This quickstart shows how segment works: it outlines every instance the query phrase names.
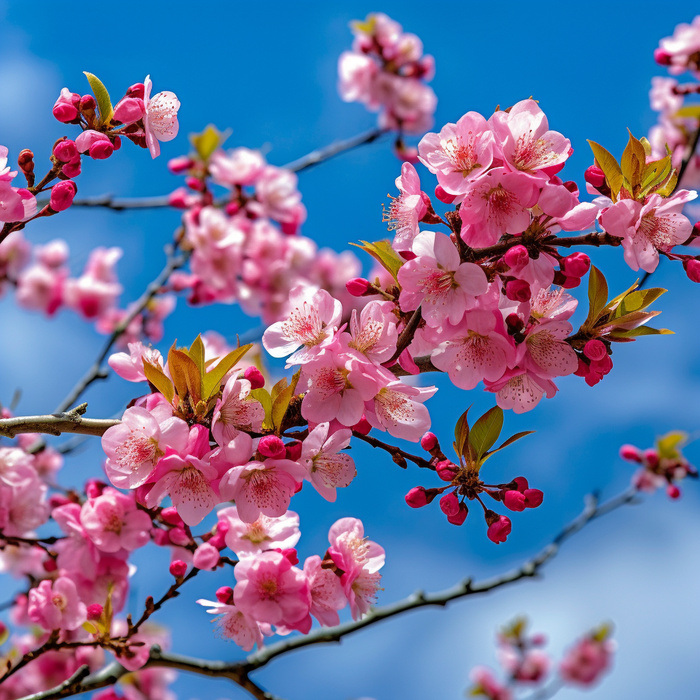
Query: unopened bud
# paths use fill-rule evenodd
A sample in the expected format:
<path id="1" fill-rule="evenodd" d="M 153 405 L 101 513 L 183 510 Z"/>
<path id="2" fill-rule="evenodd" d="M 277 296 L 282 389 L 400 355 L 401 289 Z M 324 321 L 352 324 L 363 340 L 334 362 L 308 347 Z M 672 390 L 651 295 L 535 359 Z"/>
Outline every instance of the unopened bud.
<path id="1" fill-rule="evenodd" d="M 409 490 L 405 497 L 405 500 L 408 505 L 413 508 L 421 508 L 429 503 L 427 492 L 425 488 L 420 485 Z"/>
<path id="2" fill-rule="evenodd" d="M 71 180 L 66 180 L 57 183 L 51 188 L 50 203 L 50 208 L 57 212 L 64 211 L 70 207 L 74 199 L 77 189 L 75 183 Z"/>
<path id="3" fill-rule="evenodd" d="M 523 330 L 525 323 L 521 317 L 518 314 L 512 313 L 506 317 L 505 322 L 508 328 L 509 334 L 514 334 L 519 332 Z"/>
<path id="4" fill-rule="evenodd" d="M 577 252 L 561 259 L 560 266 L 567 276 L 571 276 L 579 278 L 583 276 L 589 271 L 591 263 L 590 258 L 586 253 Z"/>
<path id="5" fill-rule="evenodd" d="M 186 573 L 187 569 L 187 565 L 184 561 L 180 560 L 175 560 L 169 565 L 169 570 L 170 574 L 177 578 L 182 578 Z"/>
<path id="6" fill-rule="evenodd" d="M 429 452 L 434 449 L 438 446 L 438 440 L 435 434 L 431 432 L 426 432 L 422 437 L 420 442 L 421 446 L 425 451 Z"/>
<path id="7" fill-rule="evenodd" d="M 216 597 L 219 602 L 223 604 L 231 605 L 233 602 L 233 589 L 229 586 L 223 586 L 216 590 Z"/>
<path id="8" fill-rule="evenodd" d="M 460 503 L 459 508 L 456 514 L 447 516 L 448 522 L 452 524 L 457 526 L 461 526 L 465 521 L 467 517 L 468 513 L 468 509 L 465 503 Z"/>
<path id="9" fill-rule="evenodd" d="M 103 606 L 97 603 L 94 603 L 87 606 L 87 620 L 93 621 L 99 619 L 103 612 Z"/>
<path id="10" fill-rule="evenodd" d="M 674 484 L 669 484 L 666 490 L 667 495 L 672 499 L 677 499 L 680 497 L 681 493 L 680 489 Z"/>
<path id="11" fill-rule="evenodd" d="M 594 361 L 602 361 L 607 355 L 607 349 L 604 343 L 598 339 L 591 339 L 584 344 L 583 352 L 585 356 Z"/>
<path id="12" fill-rule="evenodd" d="M 34 156 L 33 152 L 29 149 L 23 149 L 18 156 L 18 166 L 25 174 L 34 172 Z"/>
<path id="13" fill-rule="evenodd" d="M 660 65 L 666 66 L 671 64 L 672 58 L 671 53 L 660 47 L 654 50 L 654 60 Z"/>
<path id="14" fill-rule="evenodd" d="M 684 262 L 684 268 L 687 275 L 690 280 L 696 283 L 700 283 L 700 261 L 696 259 L 691 259 Z"/>
<path id="15" fill-rule="evenodd" d="M 605 183 L 605 175 L 602 169 L 595 165 L 592 165 L 585 170 L 584 178 L 590 185 L 596 189 L 600 189 Z"/>
<path id="16" fill-rule="evenodd" d="M 176 174 L 180 174 L 188 170 L 193 167 L 194 163 L 192 159 L 187 156 L 178 156 L 180 157 L 173 158 L 169 160 L 167 166 L 171 173 Z"/>
<path id="17" fill-rule="evenodd" d="M 448 516 L 455 516 L 458 514 L 460 507 L 460 503 L 458 498 L 454 491 L 444 494 L 440 499 L 440 509 Z"/>
<path id="18" fill-rule="evenodd" d="M 267 435 L 259 439 L 258 448 L 258 452 L 265 457 L 276 459 L 282 459 L 286 454 L 286 448 L 284 442 L 278 436 L 272 435 Z"/>
<path id="19" fill-rule="evenodd" d="M 356 297 L 360 297 L 366 294 L 370 290 L 371 286 L 368 280 L 361 278 L 354 278 L 346 281 L 346 288 L 349 294 Z"/>
<path id="20" fill-rule="evenodd" d="M 81 97 L 80 102 L 80 110 L 84 112 L 90 111 L 94 111 L 97 105 L 95 99 L 92 95 L 87 94 Z"/>
<path id="21" fill-rule="evenodd" d="M 457 474 L 457 466 L 449 460 L 444 460 L 437 463 L 436 468 L 436 472 L 440 479 L 447 482 L 451 482 Z"/>
<path id="22" fill-rule="evenodd" d="M 352 430 L 359 433 L 363 435 L 368 435 L 372 428 L 371 424 L 369 422 L 364 415 L 356 425 L 352 426 Z"/>
<path id="23" fill-rule="evenodd" d="M 260 370 L 256 367 L 251 365 L 244 372 L 244 378 L 250 382 L 252 389 L 256 389 L 264 387 L 265 383 L 265 379 Z"/>
<path id="24" fill-rule="evenodd" d="M 512 301 L 523 302 L 529 301 L 531 297 L 531 290 L 529 284 L 523 280 L 516 279 L 506 283 L 506 297 Z"/>
<path id="25" fill-rule="evenodd" d="M 529 261 L 529 255 L 525 246 L 518 244 L 507 250 L 504 256 L 504 260 L 511 269 L 519 269 L 526 265 Z"/>

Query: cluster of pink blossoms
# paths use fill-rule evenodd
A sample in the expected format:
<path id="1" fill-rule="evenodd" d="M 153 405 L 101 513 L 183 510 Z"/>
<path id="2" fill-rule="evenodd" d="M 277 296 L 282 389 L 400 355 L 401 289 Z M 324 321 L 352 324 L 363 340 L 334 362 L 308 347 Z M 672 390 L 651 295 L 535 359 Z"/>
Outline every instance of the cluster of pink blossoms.
<path id="1" fill-rule="evenodd" d="M 18 172 L 13 170 L 7 165 L 9 150 L 4 146 L 0 146 L 0 222 L 6 223 L 11 222 L 24 221 L 34 216 L 37 210 L 36 199 L 27 188 L 13 187 L 12 183 Z"/>
<path id="2" fill-rule="evenodd" d="M 528 690 L 547 694 L 548 682 L 552 682 L 552 688 L 562 684 L 577 687 L 587 687 L 596 683 L 609 668 L 615 648 L 615 642 L 609 638 L 609 629 L 604 626 L 592 632 L 580 640 L 568 651 L 558 666 L 558 678 L 554 680 L 549 679 L 552 661 L 549 655 L 540 648 L 548 641 L 543 634 L 526 634 L 527 620 L 517 619 L 498 634 L 499 660 L 507 680 L 502 682 L 488 667 L 475 667 L 471 673 L 471 679 L 474 684 L 469 692 L 470 696 L 486 698 L 490 700 L 513 700 L 519 691 Z"/>
<path id="3" fill-rule="evenodd" d="M 434 91 L 425 83 L 434 77 L 435 68 L 433 56 L 423 54 L 423 44 L 416 35 L 403 32 L 402 26 L 381 12 L 369 15 L 364 22 L 353 22 L 351 26 L 354 34 L 353 50 L 342 53 L 339 59 L 339 91 L 343 100 L 349 102 L 360 102 L 373 111 L 380 110 L 379 122 L 380 128 L 396 130 L 401 133 L 420 134 L 432 126 L 437 101 Z"/>
<path id="4" fill-rule="evenodd" d="M 268 164 L 260 151 L 240 147 L 230 151 L 216 150 L 205 164 L 201 159 L 186 157 L 171 160 L 170 167 L 173 172 L 186 173 L 188 189 L 178 189 L 170 197 L 171 205 L 188 209 L 184 216 L 185 236 L 182 247 L 191 251 L 190 265 L 191 273 L 173 273 L 170 286 L 176 291 L 187 291 L 192 304 L 238 302 L 247 314 L 260 317 L 267 324 L 277 321 L 288 311 L 290 291 L 299 284 L 314 285 L 326 289 L 336 297 L 350 303 L 352 299 L 345 289 L 346 282 L 360 272 L 360 263 L 350 251 L 338 254 L 328 248 L 320 250 L 312 240 L 298 233 L 306 215 L 295 172 Z M 224 208 L 216 208 L 208 180 L 228 191 Z"/>
<path id="5" fill-rule="evenodd" d="M 14 289 L 16 301 L 21 307 L 53 316 L 60 308 L 69 308 L 88 321 L 95 322 L 98 332 L 109 334 L 129 313 L 131 309 L 118 309 L 118 299 L 122 292 L 115 270 L 116 264 L 123 254 L 119 247 L 106 248 L 98 247 L 91 252 L 82 274 L 78 277 L 72 277 L 68 266 L 69 250 L 66 242 L 59 239 L 32 247 L 20 232 L 15 232 L 0 243 L 0 296 L 7 289 Z M 154 342 L 160 341 L 163 335 L 163 321 L 175 307 L 175 295 L 163 295 L 154 298 L 143 311 L 133 319 L 120 339 L 120 343 L 134 342 L 145 337 Z"/>
<path id="6" fill-rule="evenodd" d="M 656 447 L 642 450 L 632 445 L 623 445 L 620 450 L 620 456 L 625 460 L 641 465 L 632 478 L 632 483 L 635 488 L 641 491 L 652 493 L 658 489 L 665 487 L 667 495 L 673 499 L 680 498 L 681 492 L 676 483 L 687 477 L 698 478 L 698 470 L 685 459 L 680 450 L 681 446 L 687 441 L 687 435 L 678 432 L 669 434 L 658 439 Z"/>

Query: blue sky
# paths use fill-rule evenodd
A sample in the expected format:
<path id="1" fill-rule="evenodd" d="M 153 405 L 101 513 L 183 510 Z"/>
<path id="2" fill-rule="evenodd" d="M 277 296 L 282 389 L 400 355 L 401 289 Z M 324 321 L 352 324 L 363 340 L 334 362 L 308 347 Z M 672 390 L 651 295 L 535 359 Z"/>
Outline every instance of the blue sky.
<path id="1" fill-rule="evenodd" d="M 282 164 L 327 143 L 372 128 L 375 119 L 360 106 L 344 104 L 336 94 L 336 57 L 352 43 L 347 22 L 381 9 L 419 35 L 436 60 L 437 126 L 456 119 L 469 109 L 486 113 L 532 95 L 539 100 L 553 127 L 571 139 L 575 151 L 563 174 L 579 182 L 591 159 L 587 137 L 620 154 L 628 128 L 642 136 L 655 121 L 647 97 L 651 75 L 662 73 L 651 57 L 658 40 L 697 12 L 696 3 L 577 3 L 403 3 L 169 3 L 140 2 L 138 9 L 83 7 L 68 14 L 63 3 L 0 2 L 0 137 L 12 154 L 31 146 L 39 163 L 65 129 L 51 117 L 51 108 L 61 88 L 87 92 L 83 69 L 98 74 L 115 96 L 150 73 L 156 90 L 173 90 L 181 100 L 180 135 L 156 161 L 129 144 L 110 161 L 86 163 L 79 181 L 81 194 L 160 195 L 181 184 L 165 167 L 167 158 L 188 151 L 187 134 L 210 124 L 234 129 L 229 144 L 265 148 L 272 163 Z M 700 576 L 699 497 L 696 483 L 689 483 L 680 502 L 671 503 L 660 494 L 591 526 L 562 550 L 541 581 L 529 582 L 440 610 L 425 610 L 349 638 L 340 646 L 305 650 L 272 663 L 257 676 L 261 684 L 289 700 L 371 698 L 379 700 L 462 698 L 471 666 L 494 663 L 493 642 L 496 629 L 516 614 L 529 614 L 534 629 L 548 633 L 555 653 L 600 621 L 613 620 L 619 645 L 614 672 L 589 697 L 697 697 L 697 654 L 700 603 L 695 591 Z M 615 370 L 593 390 L 573 376 L 561 381 L 558 397 L 521 416 L 507 415 L 506 431 L 538 431 L 488 464 L 496 480 L 524 474 L 546 493 L 542 508 L 514 516 L 514 534 L 499 548 L 486 540 L 484 524 L 473 514 L 461 529 L 448 525 L 436 506 L 413 512 L 404 505 L 403 494 L 415 484 L 432 485 L 414 469 L 404 472 L 363 445 L 353 450 L 359 477 L 330 505 L 306 489 L 293 503 L 302 518 L 301 556 L 324 551 L 328 526 L 344 515 L 363 517 L 367 533 L 388 550 L 381 603 L 390 603 L 421 587 L 437 591 L 471 574 L 478 578 L 504 571 L 543 546 L 580 508 L 584 494 L 597 487 L 610 495 L 626 486 L 632 469 L 616 457 L 623 441 L 649 446 L 655 435 L 673 429 L 696 431 L 700 405 L 700 363 L 694 319 L 700 293 L 677 266 L 664 263 L 653 279 L 670 290 L 658 303 L 662 323 L 677 335 L 646 339 L 615 349 Z M 68 312 L 50 322 L 0 301 L 0 401 L 22 388 L 21 413 L 50 411 L 87 367 L 104 340 Z M 300 186 L 309 214 L 303 233 L 340 252 L 352 241 L 384 237 L 380 208 L 400 168 L 385 140 L 301 174 Z M 161 267 L 162 247 L 179 221 L 177 212 L 113 212 L 81 210 L 32 225 L 27 234 L 37 244 L 61 236 L 69 242 L 76 273 L 95 245 L 121 245 L 126 252 L 118 271 L 131 301 Z M 207 615 L 192 601 L 231 581 L 222 573 L 195 581 L 160 619 L 173 629 L 173 649 L 212 658 L 239 658 L 239 649 L 213 637 Z M 176 338 L 187 343 L 199 332 L 213 328 L 231 339 L 258 324 L 231 306 L 193 310 L 182 305 L 167 323 L 164 347 Z M 465 395 L 438 379 L 440 390 L 430 403 L 436 433 L 447 443 L 457 415 L 472 402 L 482 413 L 494 400 L 478 390 Z M 114 415 L 131 397 L 132 386 L 112 378 L 87 393 L 92 416 Z M 130 605 L 137 610 L 146 593 L 143 575 L 156 592 L 169 586 L 166 558 L 142 552 Z M 246 697 L 233 685 L 182 675 L 176 686 L 180 698 Z M 594 263 L 606 271 L 612 289 L 625 289 L 635 278 L 616 251 L 595 251 Z M 100 469 L 100 448 L 95 442 L 66 463 L 64 481 L 74 483 Z M 698 448 L 693 444 L 687 454 L 698 461 Z M 423 169 L 424 189 L 432 181 Z M 11 587 L 2 581 L 3 600 Z"/>

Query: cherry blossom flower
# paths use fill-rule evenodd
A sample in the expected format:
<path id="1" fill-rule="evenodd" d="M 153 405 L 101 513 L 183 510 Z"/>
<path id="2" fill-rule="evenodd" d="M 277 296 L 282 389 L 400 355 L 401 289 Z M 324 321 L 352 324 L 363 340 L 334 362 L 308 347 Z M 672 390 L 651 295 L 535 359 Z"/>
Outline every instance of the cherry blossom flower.
<path id="1" fill-rule="evenodd" d="M 331 502 L 336 501 L 336 489 L 349 486 L 356 474 L 355 463 L 351 456 L 339 451 L 349 446 L 352 435 L 352 431 L 348 429 L 337 430 L 329 435 L 330 424 L 326 422 L 317 425 L 303 441 L 300 461 L 306 465 L 308 470 L 306 477 L 322 497 Z"/>
<path id="2" fill-rule="evenodd" d="M 477 296 L 486 292 L 488 287 L 488 281 L 482 269 L 474 263 L 461 263 L 458 251 L 447 235 L 435 232 L 422 232 L 415 237 L 412 249 L 416 257 L 403 265 L 398 271 L 398 280 L 402 288 L 399 299 L 402 312 L 421 308 L 423 317 L 429 326 L 437 327 L 447 321 L 455 326 L 460 321 L 467 310 L 475 305 Z"/>
<path id="3" fill-rule="evenodd" d="M 255 646 L 261 647 L 264 639 L 260 624 L 253 617 L 248 615 L 234 605 L 227 604 L 203 599 L 199 599 L 195 603 L 209 608 L 205 611 L 216 616 L 213 620 L 223 636 L 234 641 L 245 651 L 250 651 Z"/>
<path id="4" fill-rule="evenodd" d="M 340 577 L 334 572 L 322 566 L 322 561 L 319 556 L 315 555 L 307 558 L 304 563 L 303 571 L 308 580 L 311 599 L 310 612 L 323 626 L 333 626 L 339 624 L 339 618 L 338 611 L 345 607 L 348 601 L 343 589 Z"/>
<path id="5" fill-rule="evenodd" d="M 544 395 L 551 399 L 556 393 L 558 389 L 553 382 L 525 369 L 516 367 L 508 370 L 500 380 L 494 382 L 484 381 L 485 390 L 496 393 L 497 405 L 504 409 L 512 409 L 517 414 L 531 410 L 537 405 Z"/>
<path id="6" fill-rule="evenodd" d="M 160 155 L 160 142 L 166 142 L 174 139 L 177 135 L 179 128 L 177 113 L 181 104 L 175 94 L 169 91 L 161 92 L 151 97 L 152 83 L 149 74 L 144 81 L 145 94 L 143 99 L 145 112 L 143 119 L 146 143 L 153 159 Z"/>
<path id="7" fill-rule="evenodd" d="M 217 514 L 220 522 L 226 522 L 229 526 L 225 536 L 226 545 L 240 558 L 253 555 L 268 549 L 287 549 L 295 546 L 301 535 L 299 528 L 299 516 L 291 510 L 278 517 L 271 517 L 261 514 L 252 522 L 245 522 L 240 518 L 236 505 L 219 510 Z"/>
<path id="8" fill-rule="evenodd" d="M 163 358 L 160 352 L 156 349 L 145 346 L 139 340 L 132 343 L 128 343 L 128 352 L 113 353 L 108 360 L 109 366 L 122 378 L 128 381 L 135 382 L 146 381 L 146 377 L 143 369 L 143 361 L 147 361 L 157 366 L 163 367 Z"/>
<path id="9" fill-rule="evenodd" d="M 614 641 L 607 639 L 599 639 L 595 636 L 590 636 L 579 641 L 573 648 L 568 651 L 559 668 L 560 673 L 565 682 L 577 685 L 588 686 L 596 682 L 610 666 L 615 647 Z"/>
<path id="10" fill-rule="evenodd" d="M 251 385 L 248 380 L 233 375 L 226 382 L 221 398 L 217 400 L 212 422 L 212 434 L 219 445 L 225 445 L 235 438 L 241 430 L 260 432 L 264 417 L 264 409 L 262 405 L 250 396 Z"/>
<path id="11" fill-rule="evenodd" d="M 526 336 L 525 342 L 520 344 L 518 360 L 521 366 L 543 377 L 550 378 L 572 374 L 578 367 L 578 359 L 574 350 L 564 339 L 572 333 L 573 329 L 569 322 L 562 320 L 547 319 L 531 327 Z"/>
<path id="12" fill-rule="evenodd" d="M 41 581 L 35 588 L 30 589 L 29 594 L 28 616 L 31 621 L 37 623 L 47 630 L 61 629 L 70 630 L 76 630 L 87 618 L 87 610 L 85 605 L 79 598 L 74 582 L 65 576 L 61 576 L 53 582 L 48 580 Z"/>
<path id="13" fill-rule="evenodd" d="M 388 224 L 388 229 L 395 232 L 395 237 L 392 246 L 398 251 L 411 249 L 412 241 L 419 232 L 419 223 L 427 211 L 426 201 L 427 197 L 421 190 L 419 177 L 414 166 L 409 163 L 403 163 L 401 170 L 401 174 L 396 180 L 396 185 L 401 193 L 398 197 L 393 197 L 389 209 L 384 214 L 383 218 Z"/>
<path id="14" fill-rule="evenodd" d="M 255 557 L 242 559 L 236 566 L 234 572 L 237 582 L 234 591 L 234 603 L 237 608 L 257 621 L 293 628 L 301 624 L 308 618 L 311 601 L 308 580 L 301 570 L 293 566 L 285 556 L 277 552 L 267 551 Z M 311 622 L 309 617 L 307 631 Z"/>
<path id="15" fill-rule="evenodd" d="M 379 363 L 389 360 L 395 352 L 398 335 L 396 317 L 393 312 L 394 304 L 390 302 L 378 301 L 369 301 L 358 315 L 357 309 L 353 309 L 350 324 L 350 340 L 345 332 L 340 337 L 343 347 L 360 353 L 370 360 Z"/>

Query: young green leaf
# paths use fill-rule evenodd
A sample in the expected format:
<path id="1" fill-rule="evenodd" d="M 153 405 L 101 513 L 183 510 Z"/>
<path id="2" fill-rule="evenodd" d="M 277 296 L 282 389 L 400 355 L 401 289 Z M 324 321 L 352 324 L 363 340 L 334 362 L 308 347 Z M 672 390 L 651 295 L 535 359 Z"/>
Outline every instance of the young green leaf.
<path id="1" fill-rule="evenodd" d="M 589 312 L 584 325 L 589 325 L 594 324 L 607 304 L 608 288 L 606 280 L 602 272 L 592 265 L 589 275 L 588 295 L 589 303 Z"/>
<path id="2" fill-rule="evenodd" d="M 536 431 L 522 431 L 524 432 L 519 432 L 513 435 L 502 443 L 500 446 L 491 450 L 484 455 L 484 460 L 499 451 L 512 444 L 518 440 L 530 434 L 532 434 Z"/>
<path id="3" fill-rule="evenodd" d="M 160 366 L 152 363 L 145 359 L 143 361 L 144 373 L 148 381 L 172 404 L 174 396 L 174 388 L 172 382 L 165 374 Z"/>
<path id="4" fill-rule="evenodd" d="M 460 457 L 463 455 L 464 447 L 468 440 L 469 434 L 469 425 L 467 416 L 471 406 L 465 410 L 458 420 L 455 426 L 455 440 L 453 444 L 456 454 Z"/>
<path id="5" fill-rule="evenodd" d="M 494 445 L 500 434 L 503 426 L 503 410 L 496 405 L 478 419 L 472 427 L 469 434 L 469 443 L 473 449 L 476 461 L 479 461 L 486 452 Z"/>
<path id="6" fill-rule="evenodd" d="M 620 166 L 616 160 L 606 149 L 595 142 L 587 140 L 593 152 L 595 159 L 605 176 L 613 196 L 613 201 L 615 201 L 622 185 L 624 177 Z"/>
<path id="7" fill-rule="evenodd" d="M 103 83 L 93 74 L 88 72 L 84 72 L 96 100 L 99 111 L 100 119 L 100 124 L 106 125 L 110 123 L 113 115 L 113 109 L 109 93 Z"/>
<path id="8" fill-rule="evenodd" d="M 217 365 L 208 372 L 203 379 L 203 396 L 206 400 L 219 391 L 221 382 L 226 373 L 236 365 L 251 348 L 253 344 L 247 344 L 232 351 L 219 360 Z"/>
<path id="9" fill-rule="evenodd" d="M 263 388 L 255 389 L 250 392 L 250 396 L 259 402 L 263 407 L 265 414 L 263 425 L 263 428 L 268 429 L 272 429 L 274 426 L 272 419 L 272 404 L 269 392 Z"/>
<path id="10" fill-rule="evenodd" d="M 361 241 L 362 245 L 351 243 L 352 246 L 358 247 L 370 254 L 373 257 L 397 280 L 398 271 L 405 262 L 393 249 L 390 242 L 386 240 L 371 243 L 366 241 Z"/>

